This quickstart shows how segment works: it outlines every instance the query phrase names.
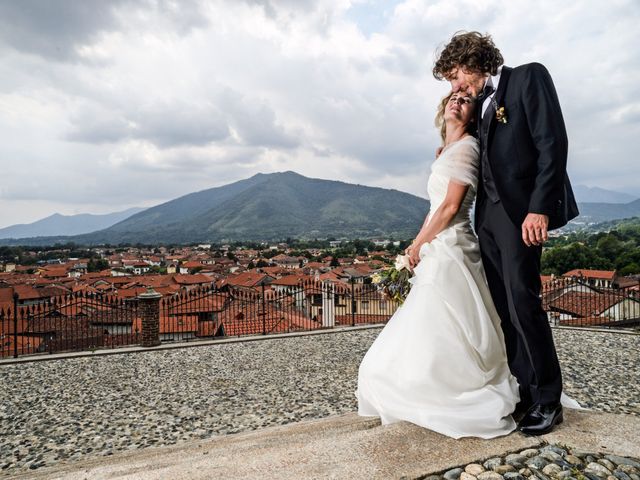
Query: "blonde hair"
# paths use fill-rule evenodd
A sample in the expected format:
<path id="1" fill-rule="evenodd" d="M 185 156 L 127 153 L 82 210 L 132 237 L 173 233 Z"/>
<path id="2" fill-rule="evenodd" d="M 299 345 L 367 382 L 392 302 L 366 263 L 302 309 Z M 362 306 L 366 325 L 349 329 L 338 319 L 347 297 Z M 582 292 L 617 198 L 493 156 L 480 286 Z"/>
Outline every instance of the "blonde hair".
<path id="1" fill-rule="evenodd" d="M 444 115 L 446 106 L 453 94 L 453 92 L 449 92 L 441 101 L 438 107 L 437 112 L 435 119 L 435 125 L 439 130 L 443 145 L 446 138 L 446 123 L 444 119 Z M 475 116 L 472 116 L 471 119 L 466 126 L 466 131 L 470 134 L 476 136 L 476 125 L 474 120 Z"/>
<path id="2" fill-rule="evenodd" d="M 446 137 L 446 123 L 444 120 L 444 115 L 446 106 L 454 92 L 449 92 L 449 94 L 444 97 L 441 101 L 438 107 L 437 112 L 435 119 L 435 126 L 439 129 L 441 137 L 443 144 L 444 144 Z"/>

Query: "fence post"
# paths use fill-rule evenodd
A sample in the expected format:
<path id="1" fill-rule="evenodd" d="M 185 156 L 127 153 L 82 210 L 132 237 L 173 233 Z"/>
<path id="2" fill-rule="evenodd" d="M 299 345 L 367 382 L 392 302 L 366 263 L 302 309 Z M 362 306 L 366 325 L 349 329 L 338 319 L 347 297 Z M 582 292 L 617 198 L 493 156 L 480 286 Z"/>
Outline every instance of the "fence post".
<path id="1" fill-rule="evenodd" d="M 323 281 L 321 284 L 322 298 L 322 326 L 324 327 L 331 328 L 335 327 L 335 303 L 334 296 L 335 294 L 332 287 L 331 282 L 327 281 Z"/>
<path id="2" fill-rule="evenodd" d="M 354 277 L 350 277 L 351 289 L 351 308 L 352 326 L 355 326 L 356 300 L 355 299 L 355 288 L 354 290 L 355 281 Z"/>
<path id="3" fill-rule="evenodd" d="M 162 295 L 149 286 L 147 291 L 137 297 L 139 301 L 142 327 L 142 336 L 141 347 L 152 347 L 160 344 L 159 333 L 160 310 L 159 305 Z"/>
<path id="4" fill-rule="evenodd" d="M 18 348 L 17 343 L 18 334 L 17 336 L 18 322 L 18 302 L 19 296 L 17 292 L 14 292 L 13 297 L 13 303 L 14 309 L 13 307 L 14 317 L 13 321 L 14 333 L 14 339 L 13 337 L 14 345 L 14 358 L 18 358 Z"/>
<path id="5" fill-rule="evenodd" d="M 263 328 L 263 335 L 266 335 L 266 315 L 265 294 L 265 284 L 261 282 L 261 298 L 262 308 Z"/>

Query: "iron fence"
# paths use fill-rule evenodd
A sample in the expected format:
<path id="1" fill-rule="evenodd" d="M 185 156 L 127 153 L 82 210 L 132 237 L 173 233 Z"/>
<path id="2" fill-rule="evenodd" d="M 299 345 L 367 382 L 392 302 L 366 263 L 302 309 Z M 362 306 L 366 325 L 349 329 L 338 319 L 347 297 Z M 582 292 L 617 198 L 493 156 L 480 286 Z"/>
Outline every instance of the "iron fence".
<path id="1" fill-rule="evenodd" d="M 63 351 L 77 351 L 136 344 L 141 330 L 136 300 L 124 300 L 111 295 L 82 292 L 53 297 L 36 303 L 22 304 L 17 293 L 13 297 L 13 308 L 0 309 L 0 327 L 1 353 L 2 357 L 39 353 L 51 353 Z"/>
<path id="2" fill-rule="evenodd" d="M 337 326 L 367 324 L 384 324 L 393 314 L 399 305 L 384 296 L 375 285 L 369 283 L 306 281 L 294 286 L 283 286 L 263 284 L 250 288 L 228 285 L 218 287 L 213 284 L 182 290 L 176 294 L 159 299 L 159 342 L 179 342 L 225 337 L 268 334 L 332 328 Z M 26 305 L 14 294 L 12 308 L 0 309 L 1 357 L 109 348 L 142 343 L 142 323 L 139 299 L 122 299 L 110 294 L 80 292 Z M 636 288 L 623 289 L 605 285 L 593 285 L 577 278 L 561 278 L 544 283 L 541 294 L 542 304 L 552 325 L 609 328 L 640 328 L 640 294 Z"/>
<path id="3" fill-rule="evenodd" d="M 583 277 L 571 277 L 554 279 L 542 285 L 542 303 L 551 324 L 558 326 L 568 326 L 610 328 L 640 328 L 640 292 L 636 286 L 629 288 L 618 288 L 605 281 L 588 280 Z"/>

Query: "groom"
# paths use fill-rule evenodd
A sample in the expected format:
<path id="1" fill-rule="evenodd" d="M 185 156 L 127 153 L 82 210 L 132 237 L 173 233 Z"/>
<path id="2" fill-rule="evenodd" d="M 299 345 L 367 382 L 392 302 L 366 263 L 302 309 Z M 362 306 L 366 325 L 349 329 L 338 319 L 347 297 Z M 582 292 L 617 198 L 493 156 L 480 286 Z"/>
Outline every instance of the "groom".
<path id="1" fill-rule="evenodd" d="M 579 214 L 566 171 L 568 141 L 560 106 L 551 77 L 543 64 L 533 63 L 512 68 L 503 65 L 503 57 L 489 36 L 471 32 L 456 34 L 444 48 L 434 66 L 433 73 L 437 79 L 449 81 L 453 92 L 461 91 L 478 98 L 477 108 L 480 143 L 480 169 L 475 211 L 475 228 L 478 235 L 483 262 L 492 296 L 501 319 L 510 369 L 520 384 L 521 401 L 516 410 L 525 413 L 517 427 L 524 434 L 539 435 L 547 433 L 563 420 L 560 399 L 562 388 L 562 378 L 551 330 L 539 296 L 541 287 L 540 268 L 542 245 L 548 238 L 548 231 L 562 226 Z"/>

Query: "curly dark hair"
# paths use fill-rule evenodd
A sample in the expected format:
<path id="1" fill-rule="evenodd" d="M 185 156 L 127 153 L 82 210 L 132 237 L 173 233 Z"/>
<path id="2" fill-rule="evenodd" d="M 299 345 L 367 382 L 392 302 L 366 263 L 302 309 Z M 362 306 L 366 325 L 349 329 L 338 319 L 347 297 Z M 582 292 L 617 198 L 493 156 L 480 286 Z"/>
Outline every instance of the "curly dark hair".
<path id="1" fill-rule="evenodd" d="M 470 32 L 456 32 L 452 38 L 442 51 L 433 68 L 433 74 L 436 79 L 441 80 L 445 79 L 448 73 L 457 68 L 462 67 L 467 71 L 495 75 L 499 66 L 504 63 L 503 57 L 499 50 L 495 45 L 490 35 L 483 35 L 476 31 Z"/>

